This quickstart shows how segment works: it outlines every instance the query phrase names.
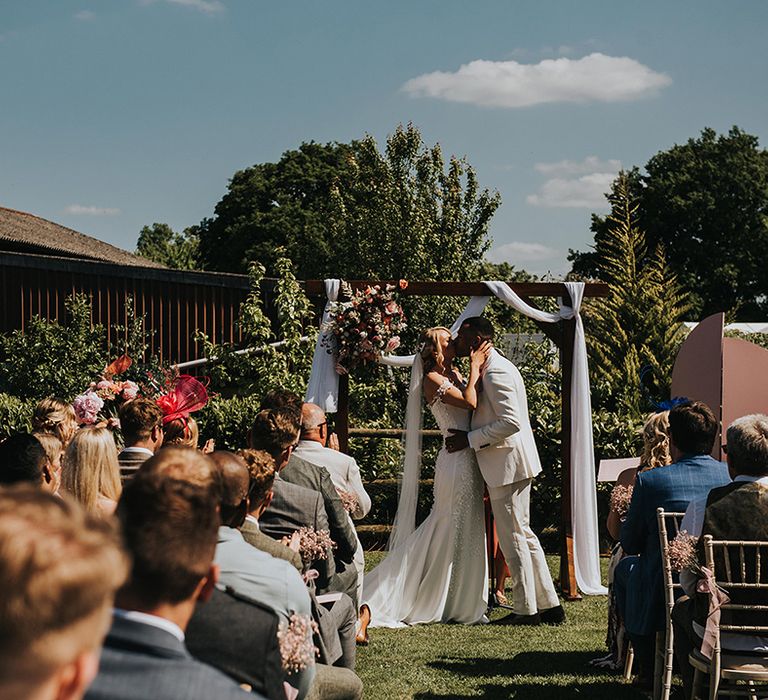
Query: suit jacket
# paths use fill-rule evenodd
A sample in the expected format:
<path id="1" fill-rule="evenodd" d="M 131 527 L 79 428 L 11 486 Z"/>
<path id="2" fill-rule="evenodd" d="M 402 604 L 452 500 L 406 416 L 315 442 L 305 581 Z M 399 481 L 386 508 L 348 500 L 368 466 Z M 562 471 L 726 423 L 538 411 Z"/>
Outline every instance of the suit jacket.
<path id="1" fill-rule="evenodd" d="M 285 700 L 284 682 L 286 675 L 282 668 L 282 662 L 277 636 L 279 619 L 275 611 L 256 601 L 227 588 L 226 592 L 214 590 L 212 597 L 205 603 L 198 604 L 186 631 L 186 646 L 197 659 L 218 669 L 237 682 L 250 685 L 253 690 L 273 700 Z"/>
<path id="2" fill-rule="evenodd" d="M 487 486 L 496 487 L 535 477 L 541 472 L 541 465 L 528 414 L 527 395 L 521 375 L 515 365 L 494 349 L 491 353 L 483 372 L 477 406 L 471 418 L 471 430 L 468 435 L 469 444 L 475 450 L 480 469 Z"/>
<path id="3" fill-rule="evenodd" d="M 335 542 L 337 547 L 335 553 L 336 559 L 346 563 L 351 563 L 358 543 L 356 533 L 343 506 L 329 473 L 326 469 L 296 455 L 292 454 L 287 464 L 280 472 L 280 478 L 284 481 L 319 492 L 322 496 L 325 509 L 328 519 L 331 539 Z"/>
<path id="4" fill-rule="evenodd" d="M 182 642 L 169 632 L 141 622 L 115 617 L 103 648 L 98 675 L 85 696 L 86 700 L 204 700 L 240 700 L 263 696 L 244 692 L 228 677 L 192 657 Z"/>
<path id="5" fill-rule="evenodd" d="M 768 541 L 768 485 L 749 481 L 735 481 L 727 485 L 713 489 L 708 495 L 701 535 L 698 542 L 699 562 L 704 563 L 703 535 L 710 535 L 715 539 L 750 541 Z M 768 624 L 768 615 L 751 611 L 723 611 L 721 622 L 745 626 Z M 732 603 L 750 605 L 765 604 L 765 592 L 733 588 L 727 591 Z M 708 595 L 696 593 L 696 619 L 704 626 L 708 613 Z M 715 550 L 715 573 L 722 573 L 725 568 L 725 560 L 720 550 Z M 734 576 L 741 570 L 741 563 L 735 553 L 731 553 L 729 564 Z M 745 571 L 750 580 L 754 580 L 756 562 L 747 558 L 745 562 Z M 763 558 L 761 565 L 761 581 L 768 581 L 768 562 Z"/>
<path id="6" fill-rule="evenodd" d="M 259 527 L 248 520 L 246 520 L 240 530 L 245 541 L 254 547 L 273 556 L 287 561 L 293 565 L 299 573 L 303 573 L 303 564 L 300 554 L 260 531 Z"/>
<path id="7" fill-rule="evenodd" d="M 118 462 L 120 467 L 121 479 L 124 482 L 132 477 L 141 466 L 151 455 L 144 452 L 136 452 L 124 449 L 118 455 Z"/>
<path id="8" fill-rule="evenodd" d="M 661 506 L 667 511 L 684 512 L 691 500 L 704 496 L 712 489 L 730 482 L 726 464 L 713 460 L 709 455 L 686 456 L 674 464 L 639 473 L 636 479 L 629 511 L 621 530 L 620 538 L 622 547 L 627 554 L 640 554 L 639 561 L 632 571 L 627 586 L 627 605 L 625 625 L 630 634 L 647 635 L 664 629 L 665 615 L 663 580 L 656 509 Z"/>

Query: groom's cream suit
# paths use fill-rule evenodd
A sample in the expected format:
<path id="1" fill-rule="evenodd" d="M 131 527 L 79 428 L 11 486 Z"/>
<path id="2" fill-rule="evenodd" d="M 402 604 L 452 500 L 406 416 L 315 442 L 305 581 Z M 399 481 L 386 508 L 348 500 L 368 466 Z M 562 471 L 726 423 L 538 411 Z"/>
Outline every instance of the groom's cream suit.
<path id="1" fill-rule="evenodd" d="M 541 465 L 529 420 L 526 391 L 520 372 L 513 364 L 494 349 L 483 370 L 477 406 L 472 417 L 468 441 L 476 453 L 479 466 L 488 489 L 500 544 L 510 571 L 512 583 L 512 607 L 516 614 L 529 615 L 558 606 L 559 602 L 541 546 L 529 523 L 530 495 L 532 479 L 541 472 Z"/>

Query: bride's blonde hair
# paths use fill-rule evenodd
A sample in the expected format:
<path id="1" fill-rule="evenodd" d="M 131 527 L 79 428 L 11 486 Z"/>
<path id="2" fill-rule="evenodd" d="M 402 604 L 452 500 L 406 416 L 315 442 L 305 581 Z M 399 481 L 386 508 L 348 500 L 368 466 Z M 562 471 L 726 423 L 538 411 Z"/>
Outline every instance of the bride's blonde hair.
<path id="1" fill-rule="evenodd" d="M 439 326 L 426 329 L 420 334 L 418 347 L 418 351 L 423 362 L 425 374 L 431 371 L 435 367 L 443 362 L 443 355 L 439 340 L 441 333 L 447 333 L 451 336 L 451 330 L 445 327 Z"/>

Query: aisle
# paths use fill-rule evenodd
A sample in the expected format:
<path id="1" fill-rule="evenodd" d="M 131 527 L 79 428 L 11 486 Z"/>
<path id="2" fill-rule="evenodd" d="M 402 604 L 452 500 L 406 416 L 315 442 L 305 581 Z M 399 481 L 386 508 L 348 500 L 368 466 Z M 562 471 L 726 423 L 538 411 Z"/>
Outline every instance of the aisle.
<path id="1" fill-rule="evenodd" d="M 516 628 L 512 627 L 443 625 L 423 626 L 399 630 L 375 629 L 370 632 L 370 647 L 358 649 L 357 671 L 364 683 L 367 698 L 374 700 L 459 698 L 584 699 L 594 700 L 641 699 L 645 696 L 624 683 L 619 676 L 595 670 L 588 666 L 588 660 L 604 654 L 606 598 L 596 597 L 565 605 L 569 622 L 561 627 Z M 366 553 L 367 568 L 381 559 L 382 553 Z M 557 566 L 557 557 L 548 557 L 551 568 Z"/>

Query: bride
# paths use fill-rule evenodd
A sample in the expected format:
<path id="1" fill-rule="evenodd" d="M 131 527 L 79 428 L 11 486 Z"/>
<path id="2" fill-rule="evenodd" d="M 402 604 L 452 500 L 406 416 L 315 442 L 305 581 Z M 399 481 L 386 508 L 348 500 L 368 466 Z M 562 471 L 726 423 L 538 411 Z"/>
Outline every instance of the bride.
<path id="1" fill-rule="evenodd" d="M 487 604 L 487 572 L 483 494 L 483 482 L 473 450 L 467 449 L 450 455 L 443 446 L 438 455 L 435 466 L 434 503 L 429 516 L 414 531 L 420 461 L 420 441 L 421 391 L 435 418 L 443 437 L 449 437 L 449 429 L 469 430 L 471 410 L 476 406 L 480 372 L 490 353 L 490 346 L 487 342 L 470 354 L 470 374 L 465 382 L 452 364 L 455 356 L 450 331 L 443 327 L 434 327 L 422 332 L 413 370 L 407 423 L 406 456 L 401 494 L 388 556 L 364 577 L 362 601 L 370 607 L 372 627 L 398 627 L 423 623 L 444 622 L 472 623 L 483 622 Z M 416 452 L 407 445 L 416 442 Z"/>

